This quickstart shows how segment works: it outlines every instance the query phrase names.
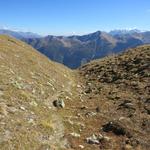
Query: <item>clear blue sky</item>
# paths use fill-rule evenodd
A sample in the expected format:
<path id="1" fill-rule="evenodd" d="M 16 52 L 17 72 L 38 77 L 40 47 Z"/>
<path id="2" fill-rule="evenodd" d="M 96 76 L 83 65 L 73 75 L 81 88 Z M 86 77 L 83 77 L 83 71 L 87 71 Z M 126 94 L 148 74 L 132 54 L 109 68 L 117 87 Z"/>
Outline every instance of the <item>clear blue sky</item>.
<path id="1" fill-rule="evenodd" d="M 14 29 L 18 29 L 20 30 L 36 32 L 42 34 L 57 34 L 55 35 L 63 34 L 67 35 L 68 34 L 82 34 L 96 31 L 97 30 L 103 30 L 108 31 L 112 29 L 131 28 L 136 28 L 146 30 L 150 30 L 150 0 L 0 0 L 0 27 L 5 26 Z"/>

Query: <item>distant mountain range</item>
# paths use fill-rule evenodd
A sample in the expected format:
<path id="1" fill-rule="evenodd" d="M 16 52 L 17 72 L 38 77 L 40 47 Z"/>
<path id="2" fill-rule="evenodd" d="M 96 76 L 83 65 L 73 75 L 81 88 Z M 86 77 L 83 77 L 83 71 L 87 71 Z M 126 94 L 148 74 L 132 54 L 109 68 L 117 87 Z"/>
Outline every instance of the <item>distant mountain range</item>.
<path id="1" fill-rule="evenodd" d="M 71 68 L 77 68 L 83 64 L 95 59 L 101 58 L 106 56 L 125 51 L 128 48 L 132 48 L 137 46 L 140 45 L 146 44 L 150 44 L 150 31 L 130 30 L 112 30 L 114 31 L 106 32 L 99 31 L 89 34 L 80 36 L 76 35 L 70 36 L 56 36 L 50 35 L 43 37 L 41 37 L 38 35 L 30 33 L 30 34 L 26 33 L 22 34 L 19 36 L 16 34 L 10 34 L 9 32 L 6 34 L 13 36 L 22 40 L 31 45 L 40 52 L 42 53 L 52 60 L 56 61 L 65 65 Z M 20 33 L 16 32 L 20 35 Z"/>
<path id="2" fill-rule="evenodd" d="M 116 30 L 118 29 L 114 30 L 113 30 L 109 32 L 109 34 L 114 35 L 128 34 L 139 33 L 145 32 L 137 29 L 132 29 L 130 30 L 126 29 L 118 30 L 120 29 Z"/>
<path id="3" fill-rule="evenodd" d="M 8 35 L 14 37 L 18 39 L 27 38 L 38 38 L 43 37 L 35 33 L 30 32 L 26 32 L 16 31 L 5 29 L 0 29 L 0 34 Z"/>

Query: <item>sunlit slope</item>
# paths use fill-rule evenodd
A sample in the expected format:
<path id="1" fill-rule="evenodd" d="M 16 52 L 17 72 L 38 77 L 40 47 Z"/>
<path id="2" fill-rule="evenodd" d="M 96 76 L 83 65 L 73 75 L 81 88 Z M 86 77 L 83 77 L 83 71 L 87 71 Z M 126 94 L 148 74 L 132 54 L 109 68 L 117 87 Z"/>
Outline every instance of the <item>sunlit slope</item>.
<path id="1" fill-rule="evenodd" d="M 60 117 L 54 110 L 52 105 L 52 101 L 59 97 L 59 93 L 67 88 L 68 90 L 68 84 L 70 89 L 73 84 L 71 86 L 69 83 L 73 83 L 72 71 L 60 64 L 52 62 L 32 48 L 26 44 L 22 42 L 9 37 L 1 35 L 0 38 L 0 145 L 1 149 L 17 149 L 26 150 L 31 148 L 36 150 L 38 149 L 59 148 L 63 149 L 68 141 L 64 138 L 62 138 L 64 135 L 64 127 Z"/>

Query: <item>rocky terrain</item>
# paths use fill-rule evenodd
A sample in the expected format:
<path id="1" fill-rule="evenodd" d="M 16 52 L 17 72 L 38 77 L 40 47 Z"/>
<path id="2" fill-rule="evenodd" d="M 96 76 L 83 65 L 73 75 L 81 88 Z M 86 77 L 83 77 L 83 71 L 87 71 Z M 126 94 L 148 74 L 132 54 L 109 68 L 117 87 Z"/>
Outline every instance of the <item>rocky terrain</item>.
<path id="1" fill-rule="evenodd" d="M 96 60 L 83 66 L 78 69 L 73 71 L 62 65 L 51 61 L 47 58 L 25 43 L 6 36 L 0 36 L 0 148 L 4 150 L 8 149 L 15 150 L 19 149 L 24 150 L 78 150 L 82 149 L 89 150 L 136 150 L 148 150 L 150 146 L 150 115 L 149 117 L 150 109 L 150 84 L 150 46 L 146 45 L 131 49 L 122 54 L 106 57 L 100 60 Z"/>
<path id="2" fill-rule="evenodd" d="M 150 98 L 150 46 L 142 46 L 134 49 L 129 49 L 126 53 L 116 56 L 107 57 L 101 60 L 97 60 L 83 66 L 79 69 L 82 76 L 83 76 L 85 83 L 85 92 L 89 96 L 86 107 L 91 108 L 95 108 L 95 113 L 98 114 L 92 118 L 97 121 L 92 126 L 96 129 L 95 134 L 103 134 L 109 138 L 110 142 L 105 141 L 100 141 L 98 145 L 104 149 L 142 149 L 149 149 L 150 137 L 150 115 L 149 117 L 150 109 L 149 102 Z M 88 123 L 91 124 L 92 120 Z M 90 131 L 90 127 L 88 130 Z"/>

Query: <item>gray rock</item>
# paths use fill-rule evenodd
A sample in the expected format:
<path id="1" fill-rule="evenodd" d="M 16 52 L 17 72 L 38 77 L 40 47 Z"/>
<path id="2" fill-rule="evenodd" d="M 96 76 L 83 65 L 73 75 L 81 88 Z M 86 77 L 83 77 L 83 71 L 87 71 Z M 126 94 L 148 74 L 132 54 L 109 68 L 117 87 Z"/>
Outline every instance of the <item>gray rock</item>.
<path id="1" fill-rule="evenodd" d="M 54 100 L 53 103 L 54 106 L 58 108 L 64 108 L 65 106 L 65 104 L 63 100 L 61 99 L 57 99 L 59 100 Z"/>
<path id="2" fill-rule="evenodd" d="M 93 112 L 88 112 L 84 115 L 87 117 L 92 117 L 97 115 L 97 113 Z"/>
<path id="3" fill-rule="evenodd" d="M 119 105 L 119 109 L 123 108 L 134 109 L 135 109 L 134 106 L 131 101 L 127 100 L 124 101 L 124 102 Z"/>
<path id="4" fill-rule="evenodd" d="M 94 134 L 93 135 L 87 138 L 86 139 L 87 143 L 90 144 L 99 144 L 100 142 L 98 137 Z"/>
<path id="5" fill-rule="evenodd" d="M 126 125 L 124 125 L 119 121 L 111 121 L 107 123 L 108 124 L 103 125 L 103 131 L 106 132 L 112 132 L 117 135 L 120 135 L 125 136 L 125 134 L 128 138 L 129 137 L 131 136 L 129 132 L 125 126 Z"/>

